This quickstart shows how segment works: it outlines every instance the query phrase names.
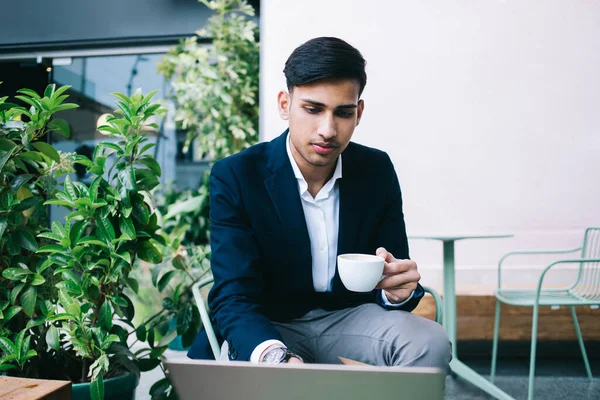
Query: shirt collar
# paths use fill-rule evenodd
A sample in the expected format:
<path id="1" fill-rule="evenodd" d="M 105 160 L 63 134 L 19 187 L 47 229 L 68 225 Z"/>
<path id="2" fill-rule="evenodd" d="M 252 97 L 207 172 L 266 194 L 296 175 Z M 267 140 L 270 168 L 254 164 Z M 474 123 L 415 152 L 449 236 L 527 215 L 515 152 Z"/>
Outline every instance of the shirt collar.
<path id="1" fill-rule="evenodd" d="M 298 165 L 296 161 L 293 156 L 290 145 L 290 134 L 288 133 L 286 140 L 286 148 L 287 154 L 294 172 L 295 177 L 298 181 L 299 185 L 300 193 L 302 196 L 308 189 L 308 185 L 302 174 Z M 342 178 L 342 157 L 340 153 L 337 160 L 336 167 L 332 177 L 323 187 L 317 196 L 318 198 L 327 197 L 338 179 Z"/>

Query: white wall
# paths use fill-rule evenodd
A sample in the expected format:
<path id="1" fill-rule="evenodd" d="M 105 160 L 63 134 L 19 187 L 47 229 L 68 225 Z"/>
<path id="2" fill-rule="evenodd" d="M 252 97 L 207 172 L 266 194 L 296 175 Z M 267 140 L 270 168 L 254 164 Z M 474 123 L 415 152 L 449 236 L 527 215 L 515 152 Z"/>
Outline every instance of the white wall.
<path id="1" fill-rule="evenodd" d="M 403 189 L 408 234 L 436 232 L 514 233 L 513 239 L 467 241 L 457 244 L 457 285 L 467 291 L 495 286 L 495 265 L 502 254 L 513 249 L 578 247 L 586 226 L 600 224 L 600 2 L 584 0 L 492 1 L 303 0 L 299 1 L 263 0 L 261 6 L 261 139 L 270 141 L 287 127 L 276 113 L 276 94 L 286 86 L 282 68 L 293 49 L 310 38 L 321 36 L 339 36 L 357 47 L 367 59 L 368 84 L 363 95 L 366 104 L 364 117 L 354 136 L 354 141 L 388 151 L 394 163 Z M 441 243 L 411 240 L 411 255 L 420 265 L 425 283 L 441 287 Z M 519 265 L 507 276 L 513 284 L 531 284 L 544 260 L 536 259 L 531 270 Z M 554 283 L 562 282 L 566 276 L 560 274 Z"/>

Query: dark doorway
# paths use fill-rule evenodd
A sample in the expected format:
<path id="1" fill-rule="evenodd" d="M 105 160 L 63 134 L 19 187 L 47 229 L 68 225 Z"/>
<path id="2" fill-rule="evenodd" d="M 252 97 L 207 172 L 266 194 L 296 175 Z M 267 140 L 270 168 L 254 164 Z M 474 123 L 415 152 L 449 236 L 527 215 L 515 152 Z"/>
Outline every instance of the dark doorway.
<path id="1" fill-rule="evenodd" d="M 4 82 L 0 86 L 0 97 L 9 96 L 11 102 L 14 102 L 14 98 L 18 89 L 26 88 L 31 89 L 41 94 L 50 81 L 51 69 L 49 71 L 49 64 L 41 63 L 37 63 L 33 60 L 29 61 L 0 61 L 0 82 Z"/>

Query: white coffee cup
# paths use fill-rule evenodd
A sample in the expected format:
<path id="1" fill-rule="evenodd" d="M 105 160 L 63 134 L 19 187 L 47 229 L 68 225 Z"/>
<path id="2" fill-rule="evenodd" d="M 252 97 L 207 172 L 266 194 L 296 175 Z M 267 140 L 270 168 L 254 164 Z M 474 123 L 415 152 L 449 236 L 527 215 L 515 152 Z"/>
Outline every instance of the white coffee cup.
<path id="1" fill-rule="evenodd" d="M 344 285 L 348 290 L 356 292 L 368 292 L 374 289 L 383 277 L 383 272 L 385 260 L 381 257 L 373 255 L 363 254 L 344 254 L 338 256 L 338 269 L 340 277 Z"/>

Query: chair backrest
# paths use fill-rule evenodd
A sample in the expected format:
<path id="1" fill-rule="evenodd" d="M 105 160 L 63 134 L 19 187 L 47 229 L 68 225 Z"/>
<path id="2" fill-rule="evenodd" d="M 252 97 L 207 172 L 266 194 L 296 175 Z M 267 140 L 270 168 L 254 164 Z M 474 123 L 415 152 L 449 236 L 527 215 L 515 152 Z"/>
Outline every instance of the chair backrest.
<path id="1" fill-rule="evenodd" d="M 600 262 L 586 262 L 580 264 L 578 278 L 572 289 L 574 293 L 588 300 L 596 300 L 600 301 Z M 600 259 L 600 227 L 588 227 L 585 232 L 581 255 L 582 259 Z"/>

